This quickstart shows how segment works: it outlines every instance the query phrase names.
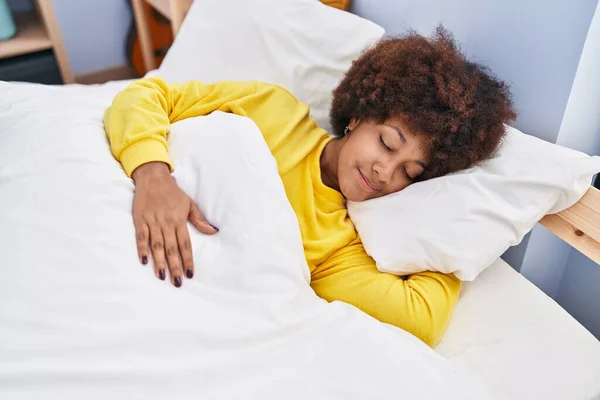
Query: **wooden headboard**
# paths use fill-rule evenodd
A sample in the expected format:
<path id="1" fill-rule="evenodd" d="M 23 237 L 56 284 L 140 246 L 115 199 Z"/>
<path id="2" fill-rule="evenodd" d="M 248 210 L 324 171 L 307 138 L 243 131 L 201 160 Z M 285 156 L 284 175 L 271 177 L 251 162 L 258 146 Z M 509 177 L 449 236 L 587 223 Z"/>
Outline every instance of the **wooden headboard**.
<path id="1" fill-rule="evenodd" d="M 584 196 L 573 206 L 559 213 L 545 216 L 540 223 L 570 245 L 591 259 L 598 264 L 600 264 L 600 190 L 594 187 L 590 187 Z"/>

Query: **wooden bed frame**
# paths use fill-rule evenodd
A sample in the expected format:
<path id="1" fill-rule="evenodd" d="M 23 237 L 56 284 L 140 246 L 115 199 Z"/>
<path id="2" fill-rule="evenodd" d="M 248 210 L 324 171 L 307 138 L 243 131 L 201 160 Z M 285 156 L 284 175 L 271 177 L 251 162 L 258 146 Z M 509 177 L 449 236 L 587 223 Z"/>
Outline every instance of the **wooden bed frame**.
<path id="1" fill-rule="evenodd" d="M 598 264 L 600 264 L 600 191 L 594 187 L 590 187 L 584 196 L 575 204 L 571 207 L 559 213 L 547 215 L 540 221 L 541 224 L 570 245 L 591 259 Z"/>

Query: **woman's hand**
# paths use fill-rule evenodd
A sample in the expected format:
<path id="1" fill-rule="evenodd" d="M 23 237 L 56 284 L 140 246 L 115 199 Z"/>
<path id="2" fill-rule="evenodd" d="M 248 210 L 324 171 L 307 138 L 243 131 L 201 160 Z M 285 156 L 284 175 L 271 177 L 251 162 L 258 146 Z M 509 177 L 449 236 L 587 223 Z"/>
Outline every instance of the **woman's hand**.
<path id="1" fill-rule="evenodd" d="M 133 204 L 133 215 L 136 232 L 137 249 L 141 264 L 147 264 L 149 253 L 151 249 L 155 267 L 155 274 L 159 279 L 164 280 L 168 269 L 172 284 L 177 287 L 181 286 L 184 272 L 188 278 L 193 278 L 194 268 L 191 245 L 187 225 L 188 220 L 201 232 L 207 234 L 215 234 L 218 230 L 209 223 L 201 213 L 190 197 L 185 194 L 177 185 L 171 176 L 169 168 L 164 162 L 151 162 L 136 168 L 132 175 L 136 187 Z"/>

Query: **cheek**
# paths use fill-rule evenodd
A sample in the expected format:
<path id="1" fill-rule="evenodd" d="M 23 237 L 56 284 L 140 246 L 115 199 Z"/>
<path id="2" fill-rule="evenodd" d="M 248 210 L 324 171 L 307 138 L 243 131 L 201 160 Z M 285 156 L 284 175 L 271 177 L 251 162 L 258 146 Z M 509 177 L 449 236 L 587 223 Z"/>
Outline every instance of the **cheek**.
<path id="1" fill-rule="evenodd" d="M 342 158 L 341 153 L 338 165 L 338 182 L 341 193 L 347 199 L 353 201 L 360 201 L 364 200 L 357 179 L 356 180 L 357 169 L 353 161 L 349 158 Z"/>
<path id="2" fill-rule="evenodd" d="M 363 201 L 367 199 L 365 192 L 361 189 L 357 181 L 351 178 L 351 176 L 347 176 L 340 181 L 340 190 L 343 196 L 348 200 L 356 202 Z"/>
<path id="3" fill-rule="evenodd" d="M 404 189 L 409 186 L 412 182 L 409 182 L 405 179 L 399 179 L 402 181 L 390 186 L 387 191 L 386 194 L 390 194 L 398 192 Z"/>
<path id="4" fill-rule="evenodd" d="M 340 153 L 339 166 L 354 167 L 360 166 L 363 167 L 373 164 L 379 155 L 379 151 L 381 150 L 381 146 L 377 141 L 373 139 L 372 135 L 357 132 L 357 135 L 351 136 Z"/>
<path id="5" fill-rule="evenodd" d="M 351 151 L 346 151 L 348 150 L 345 146 L 340 152 L 337 162 L 338 162 L 338 178 L 340 186 L 349 172 L 355 164 L 355 160 L 353 159 L 353 155 Z"/>
<path id="6" fill-rule="evenodd" d="M 338 168 L 338 181 L 341 191 L 347 198 L 349 193 L 353 188 L 354 184 L 352 177 L 352 171 L 355 169 L 348 165 L 340 165 Z"/>

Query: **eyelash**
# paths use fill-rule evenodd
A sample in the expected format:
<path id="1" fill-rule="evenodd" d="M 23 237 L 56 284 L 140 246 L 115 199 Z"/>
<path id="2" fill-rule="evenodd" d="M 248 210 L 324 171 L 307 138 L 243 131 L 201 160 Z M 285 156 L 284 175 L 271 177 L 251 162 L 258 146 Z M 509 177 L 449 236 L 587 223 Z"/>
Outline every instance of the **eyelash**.
<path id="1" fill-rule="evenodd" d="M 381 144 L 386 150 L 391 152 L 393 150 L 388 146 L 386 145 L 383 139 L 382 135 L 380 135 L 379 140 Z M 406 178 L 410 181 L 415 181 L 415 178 L 411 177 L 408 173 L 405 167 L 403 167 L 403 172 Z"/>
<path id="2" fill-rule="evenodd" d="M 385 143 L 383 139 L 382 135 L 380 135 L 379 140 L 382 146 L 388 151 L 392 151 L 392 150 L 389 146 L 388 147 Z"/>

